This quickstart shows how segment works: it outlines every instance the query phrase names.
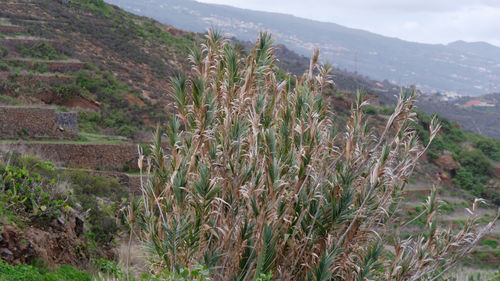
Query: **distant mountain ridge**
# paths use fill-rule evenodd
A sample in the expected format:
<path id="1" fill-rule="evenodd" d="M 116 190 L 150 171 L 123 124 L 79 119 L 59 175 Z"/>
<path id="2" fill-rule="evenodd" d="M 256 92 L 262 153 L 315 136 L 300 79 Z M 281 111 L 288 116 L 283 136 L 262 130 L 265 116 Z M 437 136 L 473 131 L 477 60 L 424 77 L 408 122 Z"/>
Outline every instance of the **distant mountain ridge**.
<path id="1" fill-rule="evenodd" d="M 271 31 L 276 41 L 303 55 L 309 56 L 314 48 L 320 48 L 323 59 L 331 62 L 337 67 L 357 72 L 379 80 L 389 80 L 394 83 L 402 85 L 416 84 L 420 88 L 428 92 L 435 91 L 452 91 L 462 94 L 477 95 L 500 91 L 500 48 L 483 42 L 469 43 L 458 41 L 447 45 L 415 43 L 379 35 L 362 30 L 349 28 L 336 24 L 309 20 L 289 15 L 241 9 L 228 6 L 202 3 L 191 0 L 149 0 L 143 1 L 121 0 L 108 0 L 109 3 L 115 4 L 135 13 L 151 17 L 179 28 L 198 32 L 202 32 L 211 26 L 217 26 L 225 32 L 242 40 L 253 40 L 261 30 Z"/>

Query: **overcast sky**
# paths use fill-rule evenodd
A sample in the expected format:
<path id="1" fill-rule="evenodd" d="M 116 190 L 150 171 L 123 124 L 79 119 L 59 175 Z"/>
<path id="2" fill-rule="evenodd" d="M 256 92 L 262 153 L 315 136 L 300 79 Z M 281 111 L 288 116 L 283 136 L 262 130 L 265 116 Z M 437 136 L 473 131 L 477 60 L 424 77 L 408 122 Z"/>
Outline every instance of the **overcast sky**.
<path id="1" fill-rule="evenodd" d="M 292 14 L 301 17 L 336 23 L 350 27 L 363 29 L 384 35 L 412 41 L 430 43 L 447 43 L 458 40 L 473 41 L 484 41 L 500 46 L 500 0 L 197 0 L 201 2 L 224 4 L 244 8 Z"/>

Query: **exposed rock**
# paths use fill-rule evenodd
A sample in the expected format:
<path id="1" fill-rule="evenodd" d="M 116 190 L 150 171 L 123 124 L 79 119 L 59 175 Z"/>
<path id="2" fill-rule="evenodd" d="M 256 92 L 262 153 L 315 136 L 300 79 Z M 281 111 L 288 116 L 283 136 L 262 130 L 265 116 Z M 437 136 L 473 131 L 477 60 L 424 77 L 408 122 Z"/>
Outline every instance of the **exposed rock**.
<path id="1" fill-rule="evenodd" d="M 440 173 L 437 174 L 437 181 L 441 184 L 449 186 L 452 186 L 453 184 L 450 178 L 445 174 L 440 172 Z"/>
<path id="2" fill-rule="evenodd" d="M 483 187 L 487 188 L 492 189 L 499 191 L 500 191 L 500 186 L 498 185 L 486 185 Z"/>
<path id="3" fill-rule="evenodd" d="M 32 261 L 35 257 L 32 256 L 33 250 L 33 246 L 29 241 L 25 239 L 23 235 L 19 235 L 19 233 L 14 227 L 10 226 L 4 226 L 2 231 L 0 233 L 0 257 L 4 260 L 10 263 L 17 264 L 22 263 L 26 263 Z"/>
<path id="4" fill-rule="evenodd" d="M 450 155 L 442 155 L 437 159 L 433 161 L 442 169 L 447 171 L 451 171 L 456 170 L 460 168 L 460 163 L 454 160 L 452 156 Z"/>
<path id="5" fill-rule="evenodd" d="M 494 167 L 494 173 L 495 177 L 500 178 L 500 165 L 498 165 Z"/>
<path id="6" fill-rule="evenodd" d="M 42 221 L 36 222 L 32 225 L 21 228 L 14 225 L 4 225 L 2 231 L 0 231 L 0 257 L 4 260 L 12 264 L 29 263 L 35 259 L 39 259 L 53 266 L 64 264 L 68 264 L 79 267 L 84 267 L 89 261 L 87 248 L 85 246 L 85 239 L 81 236 L 84 232 L 84 221 L 75 210 L 69 209 L 64 219 L 57 219 L 50 221 Z"/>
<path id="7" fill-rule="evenodd" d="M 0 258 L 8 262 L 12 262 L 13 255 L 11 251 L 5 248 L 1 248 L 3 249 L 0 249 Z"/>

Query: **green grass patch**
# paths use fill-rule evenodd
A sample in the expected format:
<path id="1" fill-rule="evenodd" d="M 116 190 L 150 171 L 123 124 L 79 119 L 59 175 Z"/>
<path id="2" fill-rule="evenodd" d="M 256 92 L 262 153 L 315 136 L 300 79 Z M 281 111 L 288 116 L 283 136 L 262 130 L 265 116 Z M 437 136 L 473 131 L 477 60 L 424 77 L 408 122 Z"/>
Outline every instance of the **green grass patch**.
<path id="1" fill-rule="evenodd" d="M 121 137 L 120 136 L 106 135 L 104 135 L 92 133 L 81 132 L 80 135 L 81 136 L 85 138 L 90 138 L 102 140 L 117 140 Z"/>
<path id="2" fill-rule="evenodd" d="M 497 263 L 500 259 L 500 250 L 493 249 L 491 250 L 477 250 L 472 253 L 472 257 L 473 261 L 472 264 L 479 266 L 481 268 L 498 268 L 498 263 Z"/>
<path id="3" fill-rule="evenodd" d="M 9 69 L 10 69 L 8 64 L 2 60 L 0 58 L 0 71 L 9 71 Z"/>
<path id="4" fill-rule="evenodd" d="M 53 46 L 46 42 L 41 41 L 36 43 L 32 46 L 27 47 L 22 45 L 17 47 L 18 52 L 23 55 L 25 56 L 42 59 L 49 60 L 66 59 L 66 56 L 63 55 L 58 53 L 58 52 Z"/>
<path id="5" fill-rule="evenodd" d="M 42 267 L 38 267 L 31 265 L 10 265 L 1 260 L 0 261 L 0 280 L 19 281 L 91 281 L 93 276 L 87 272 L 78 270 L 68 265 L 63 265 L 54 270 L 48 270 Z"/>
<path id="6" fill-rule="evenodd" d="M 17 213 L 9 209 L 8 202 L 4 202 L 3 200 L 0 200 L 0 225 L 13 225 L 14 224 L 20 227 L 24 227 L 24 222 L 25 218 L 21 218 Z M 1 231 L 3 227 L 0 226 Z"/>
<path id="7" fill-rule="evenodd" d="M 491 239 L 484 239 L 486 240 L 482 240 L 480 243 L 481 246 L 487 246 L 493 249 L 496 249 L 497 248 L 499 243 L 498 242 L 497 240 Z"/>
<path id="8" fill-rule="evenodd" d="M 5 105 L 21 105 L 21 103 L 19 101 L 12 97 L 7 95 L 0 95 L 0 104 Z"/>

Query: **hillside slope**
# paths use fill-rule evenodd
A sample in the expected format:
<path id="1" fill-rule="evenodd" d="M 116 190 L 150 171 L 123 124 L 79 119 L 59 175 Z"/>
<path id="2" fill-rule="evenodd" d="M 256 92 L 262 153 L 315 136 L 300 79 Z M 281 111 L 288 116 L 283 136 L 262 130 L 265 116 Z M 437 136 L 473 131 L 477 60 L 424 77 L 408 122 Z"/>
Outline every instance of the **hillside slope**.
<path id="1" fill-rule="evenodd" d="M 26 0 L 17 2 L 0 2 L 0 78 L 0 103 L 56 105 L 80 110 L 80 128 L 86 132 L 116 134 L 134 138 L 146 127 L 154 127 L 156 123 L 164 121 L 170 100 L 167 94 L 170 77 L 189 71 L 188 55 L 190 49 L 201 41 L 203 34 L 182 31 L 147 18 L 128 13 L 117 7 L 105 4 L 101 1 L 86 0 L 64 3 L 54 0 L 44 1 Z M 357 74 L 336 69 L 334 75 L 339 90 L 355 91 L 362 88 L 370 93 L 387 93 L 391 97 L 398 91 L 392 85 L 376 86 L 377 82 Z M 275 52 L 284 71 L 300 74 L 308 67 L 308 59 L 289 50 L 284 46 L 279 46 Z M 248 50 L 253 42 L 241 42 L 234 39 L 235 44 L 241 44 Z M 388 98 L 381 101 L 388 103 Z"/>
<path id="2" fill-rule="evenodd" d="M 64 4 L 60 1 L 0 1 L 0 78 L 1 76 L 0 90 L 4 103 L 55 105 L 83 110 L 80 117 L 84 121 L 82 129 L 92 132 L 98 132 L 102 127 L 110 132 L 132 137 L 144 127 L 151 126 L 165 119 L 164 115 L 168 101 L 166 93 L 168 86 L 168 78 L 188 69 L 187 59 L 188 51 L 196 42 L 196 34 L 180 31 L 158 23 L 150 19 L 136 16 L 100 1 L 72 1 Z M 9 101 L 9 97 L 18 101 Z"/>
<path id="3" fill-rule="evenodd" d="M 465 44 L 437 45 L 413 43 L 335 24 L 304 19 L 288 15 L 241 9 L 228 6 L 201 3 L 191 0 L 154 0 L 142 1 L 120 0 L 108 0 L 109 3 L 116 4 L 130 11 L 147 16 L 183 29 L 200 32 L 212 26 L 216 26 L 242 40 L 254 39 L 261 30 L 271 31 L 279 43 L 284 44 L 303 55 L 311 56 L 313 48 L 320 48 L 323 52 L 323 58 L 341 68 L 359 72 L 379 80 L 387 79 L 394 83 L 402 85 L 417 84 L 419 88 L 428 91 L 434 90 L 451 91 L 473 95 L 489 93 L 500 89 L 500 48 L 484 44 Z"/>
<path id="4" fill-rule="evenodd" d="M 447 101 L 443 100 L 440 96 L 422 96 L 417 103 L 418 108 L 428 114 L 438 113 L 443 116 L 460 124 L 465 130 L 500 140 L 500 130 L 497 128 L 500 123 L 500 93 L 494 94 L 484 95 L 476 97 L 463 97 Z"/>

